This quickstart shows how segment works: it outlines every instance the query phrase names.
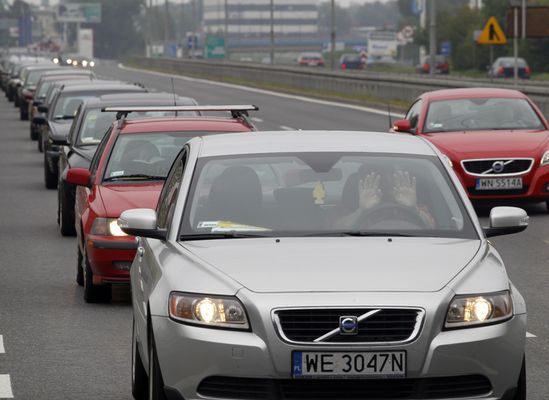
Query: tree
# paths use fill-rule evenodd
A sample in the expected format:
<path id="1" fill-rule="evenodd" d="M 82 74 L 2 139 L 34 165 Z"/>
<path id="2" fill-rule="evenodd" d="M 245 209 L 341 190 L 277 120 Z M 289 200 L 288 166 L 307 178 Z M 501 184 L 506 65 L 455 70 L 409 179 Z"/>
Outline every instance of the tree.
<path id="1" fill-rule="evenodd" d="M 94 29 L 94 52 L 96 57 L 116 59 L 131 53 L 144 53 L 144 33 L 138 22 L 138 18 L 144 6 L 144 0 L 95 0 L 101 3 L 102 21 L 96 24 L 82 24 L 83 27 Z M 80 0 L 72 0 L 71 2 L 78 3 Z"/>

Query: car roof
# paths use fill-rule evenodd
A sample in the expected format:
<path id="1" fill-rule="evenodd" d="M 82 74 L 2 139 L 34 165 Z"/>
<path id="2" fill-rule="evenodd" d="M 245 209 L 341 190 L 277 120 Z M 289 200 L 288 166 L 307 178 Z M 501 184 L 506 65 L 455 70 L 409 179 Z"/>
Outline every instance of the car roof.
<path id="1" fill-rule="evenodd" d="M 80 69 L 82 70 L 71 68 L 73 67 L 59 67 L 56 69 L 50 70 L 46 72 L 44 72 L 44 76 L 68 75 L 74 75 L 89 76 L 95 74 L 91 71 L 89 70 Z"/>
<path id="2" fill-rule="evenodd" d="M 154 132 L 185 131 L 222 132 L 247 132 L 253 129 L 240 119 L 235 119 L 224 117 L 198 117 L 170 117 L 143 119 L 126 120 L 123 127 L 119 133 L 124 134 Z"/>
<path id="3" fill-rule="evenodd" d="M 90 83 L 72 84 L 63 89 L 63 92 L 90 92 L 106 90 L 115 89 L 123 89 L 128 91 L 145 92 L 145 89 L 136 85 L 125 83 L 116 82 L 108 83 L 104 80 L 103 83 L 99 83 L 98 81 L 90 80 Z"/>
<path id="4" fill-rule="evenodd" d="M 200 139 L 202 142 L 199 157 L 245 154 L 270 153 L 313 152 L 362 152 L 419 155 L 437 155 L 432 147 L 424 140 L 416 136 L 410 135 L 375 132 L 343 131 L 268 131 L 249 134 L 234 134 L 205 136 Z M 195 139 L 189 143 L 197 143 Z"/>
<path id="5" fill-rule="evenodd" d="M 64 80 L 74 80 L 72 81 L 81 80 L 81 81 L 90 80 L 88 75 L 76 74 L 72 74 L 68 73 L 70 74 L 60 74 L 46 75 L 42 75 L 39 81 L 56 81 L 61 82 Z"/>
<path id="6" fill-rule="evenodd" d="M 528 98 L 524 94 L 519 91 L 511 89 L 487 88 L 461 88 L 457 89 L 446 89 L 427 92 L 421 95 L 422 99 L 430 101 L 448 99 L 477 98 L 488 98 L 492 97 L 499 98 Z"/>
<path id="7" fill-rule="evenodd" d="M 162 106 L 173 105 L 174 99 L 173 94 L 167 93 L 157 93 L 141 92 L 135 93 L 122 93 L 101 95 L 100 97 L 90 98 L 85 101 L 85 108 L 95 108 L 117 106 Z M 195 100 L 188 97 L 176 96 L 176 102 L 182 106 L 193 105 L 197 104 Z"/>

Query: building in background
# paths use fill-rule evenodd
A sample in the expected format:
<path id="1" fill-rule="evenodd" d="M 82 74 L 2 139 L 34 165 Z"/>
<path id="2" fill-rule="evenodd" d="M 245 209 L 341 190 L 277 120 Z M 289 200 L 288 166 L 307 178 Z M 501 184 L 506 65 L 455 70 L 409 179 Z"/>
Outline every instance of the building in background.
<path id="1" fill-rule="evenodd" d="M 205 33 L 225 34 L 225 26 L 227 26 L 228 36 L 251 37 L 260 37 L 269 35 L 270 31 L 271 9 L 271 0 L 203 0 L 203 28 Z M 276 35 L 316 35 L 318 31 L 318 20 L 319 16 L 317 0 L 275 0 L 274 5 L 274 30 Z M 225 10 L 225 3 L 228 9 Z"/>

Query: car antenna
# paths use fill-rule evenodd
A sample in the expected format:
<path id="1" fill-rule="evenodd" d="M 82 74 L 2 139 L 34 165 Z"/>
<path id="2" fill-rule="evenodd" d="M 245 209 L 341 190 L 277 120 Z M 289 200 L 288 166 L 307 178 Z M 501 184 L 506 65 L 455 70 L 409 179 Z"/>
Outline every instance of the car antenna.
<path id="1" fill-rule="evenodd" d="M 389 127 L 390 131 L 393 128 L 392 123 L 391 109 L 390 102 L 387 103 L 388 111 Z"/>
<path id="2" fill-rule="evenodd" d="M 172 76 L 171 78 L 172 92 L 173 94 L 174 106 L 177 106 L 176 97 L 174 81 L 174 79 Z M 178 112 L 176 110 L 175 114 L 176 118 L 178 116 Z"/>

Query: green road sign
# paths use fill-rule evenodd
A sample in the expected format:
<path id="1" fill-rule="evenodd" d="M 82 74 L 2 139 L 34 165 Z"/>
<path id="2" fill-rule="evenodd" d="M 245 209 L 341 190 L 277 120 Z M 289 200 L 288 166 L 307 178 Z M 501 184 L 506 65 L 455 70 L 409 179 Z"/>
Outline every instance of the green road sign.
<path id="1" fill-rule="evenodd" d="M 224 59 L 226 54 L 225 49 L 225 41 L 224 37 L 216 36 L 207 36 L 205 46 L 205 59 Z"/>

